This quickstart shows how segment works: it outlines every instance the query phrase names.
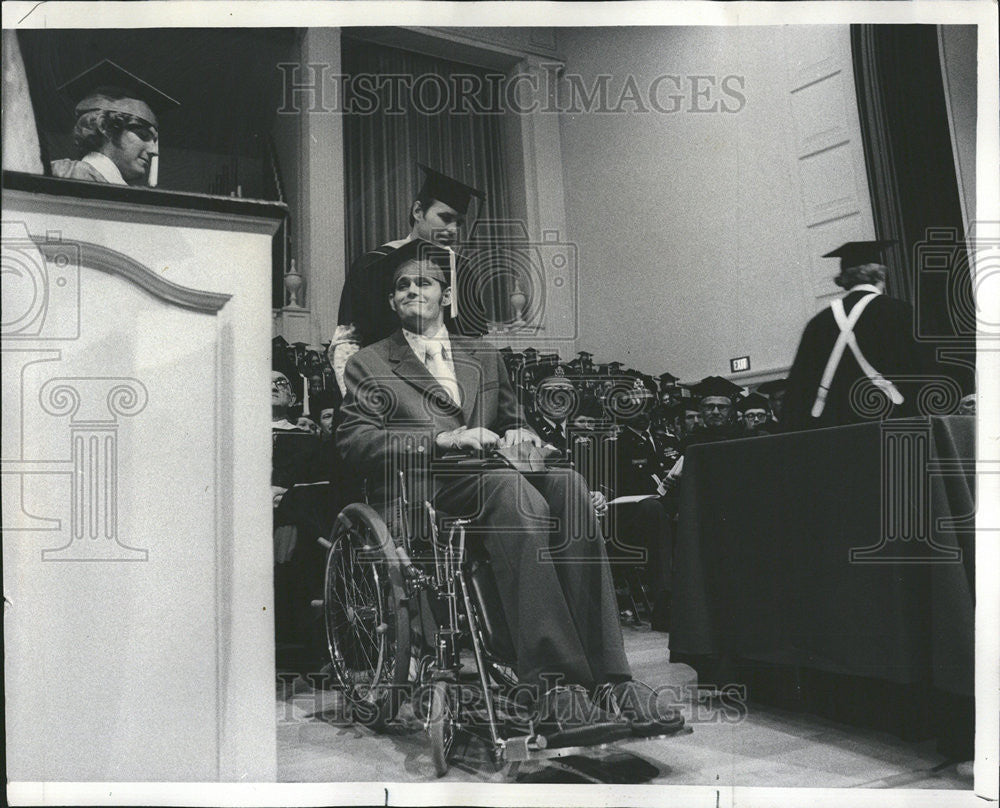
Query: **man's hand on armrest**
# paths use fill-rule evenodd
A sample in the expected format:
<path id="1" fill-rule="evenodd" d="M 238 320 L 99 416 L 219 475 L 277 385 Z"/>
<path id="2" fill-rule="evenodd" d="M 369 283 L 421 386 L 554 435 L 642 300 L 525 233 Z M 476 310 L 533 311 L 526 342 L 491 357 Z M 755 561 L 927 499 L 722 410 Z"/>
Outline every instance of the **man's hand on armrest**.
<path id="1" fill-rule="evenodd" d="M 501 440 L 497 434 L 486 428 L 476 428 L 472 429 L 463 427 L 452 431 L 439 433 L 435 439 L 435 444 L 440 450 L 479 451 L 494 447 Z"/>
<path id="2" fill-rule="evenodd" d="M 514 428 L 506 431 L 503 438 L 499 440 L 498 448 L 507 448 L 516 445 L 520 443 L 529 442 L 537 448 L 542 448 L 543 442 L 540 437 L 530 430 L 522 428 Z"/>

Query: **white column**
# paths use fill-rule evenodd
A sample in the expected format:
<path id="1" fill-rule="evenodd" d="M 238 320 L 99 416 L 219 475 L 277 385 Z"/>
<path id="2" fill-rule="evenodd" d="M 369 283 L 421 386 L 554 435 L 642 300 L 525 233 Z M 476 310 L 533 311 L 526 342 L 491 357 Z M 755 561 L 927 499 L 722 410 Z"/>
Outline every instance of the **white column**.
<path id="1" fill-rule="evenodd" d="M 322 111 L 301 111 L 298 215 L 300 219 L 300 240 L 296 250 L 306 281 L 306 306 L 310 312 L 309 338 L 315 344 L 331 336 L 337 321 L 337 311 L 345 274 L 344 171 L 342 115 L 336 109 L 342 102 L 332 77 L 341 72 L 341 36 L 339 28 L 312 28 L 305 31 L 301 51 L 302 76 L 308 75 L 309 65 L 318 79 L 321 65 L 325 79 Z"/>

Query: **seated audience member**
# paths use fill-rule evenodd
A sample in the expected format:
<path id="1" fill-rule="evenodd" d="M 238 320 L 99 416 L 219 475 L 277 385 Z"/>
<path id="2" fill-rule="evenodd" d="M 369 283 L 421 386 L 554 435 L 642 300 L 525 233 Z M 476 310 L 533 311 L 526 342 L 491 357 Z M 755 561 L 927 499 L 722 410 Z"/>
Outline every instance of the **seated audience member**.
<path id="1" fill-rule="evenodd" d="M 658 463 L 663 471 L 669 471 L 680 456 L 681 442 L 669 417 L 663 414 L 663 411 L 658 410 L 656 419 L 651 421 L 649 430 L 657 455 Z"/>
<path id="2" fill-rule="evenodd" d="M 571 459 L 581 454 L 593 455 L 588 449 L 598 438 L 593 433 L 593 422 L 586 416 L 570 417 L 579 406 L 580 394 L 570 381 L 564 366 L 557 366 L 550 375 L 540 380 L 535 391 L 535 397 L 531 411 L 535 416 L 530 421 L 531 428 L 545 443 Z M 596 488 L 590 492 L 598 517 L 607 514 L 607 499 L 602 491 Z"/>
<path id="3" fill-rule="evenodd" d="M 273 454 L 272 459 L 272 491 L 275 508 L 288 488 L 303 479 L 304 458 L 315 445 L 315 433 L 309 428 L 289 420 L 289 411 L 295 404 L 297 399 L 293 387 L 286 374 L 273 369 L 271 390 Z"/>
<path id="4" fill-rule="evenodd" d="M 690 446 L 705 443 L 735 439 L 746 436 L 742 421 L 737 422 L 734 417 L 736 402 L 741 388 L 720 376 L 708 376 L 690 388 L 698 407 L 698 423 L 686 433 L 681 443 L 682 457 L 664 479 L 664 487 L 672 496 L 681 479 L 683 466 L 683 454 Z"/>
<path id="5" fill-rule="evenodd" d="M 678 378 L 669 372 L 663 372 L 658 378 L 658 390 L 659 410 L 662 412 L 668 411 L 679 403 L 680 403 L 682 392 L 678 382 Z"/>
<path id="6" fill-rule="evenodd" d="M 615 478 L 608 482 L 615 498 L 644 496 L 649 498 L 609 504 L 614 534 L 610 537 L 612 561 L 628 564 L 628 558 L 638 548 L 646 554 L 643 565 L 652 590 L 653 611 L 651 623 L 654 630 L 668 631 L 673 547 L 673 531 L 670 508 L 662 501 L 662 481 L 669 467 L 665 463 L 650 429 L 650 416 L 655 400 L 646 386 L 637 380 L 627 402 L 612 400 L 612 410 L 618 412 L 621 427 L 612 443 L 611 455 L 614 462 Z"/>
<path id="7" fill-rule="evenodd" d="M 964 415 L 975 415 L 977 408 L 977 400 L 976 393 L 971 393 L 962 397 L 957 410 L 957 414 Z"/>
<path id="8" fill-rule="evenodd" d="M 735 439 L 743 436 L 743 427 L 734 418 L 736 400 L 740 392 L 740 387 L 720 376 L 707 376 L 690 389 L 698 402 L 699 422 L 685 437 L 683 444 L 684 449 L 694 444 Z"/>
<path id="9" fill-rule="evenodd" d="M 746 436 L 753 436 L 769 434 L 767 426 L 769 420 L 768 401 L 764 396 L 758 393 L 750 393 L 738 400 L 736 405 Z"/>
<path id="10" fill-rule="evenodd" d="M 684 438 L 694 430 L 700 423 L 700 412 L 697 399 L 691 396 L 687 396 L 680 399 L 680 401 L 670 412 L 675 433 L 680 440 L 682 447 Z"/>
<path id="11" fill-rule="evenodd" d="M 306 478 L 309 459 L 320 441 L 311 431 L 289 420 L 289 411 L 295 405 L 297 397 L 287 375 L 279 370 L 273 370 L 271 390 L 272 422 L 272 474 L 271 478 L 273 513 L 275 616 L 276 640 L 280 647 L 279 664 L 289 664 L 286 648 L 306 645 L 311 617 L 309 601 L 315 593 L 315 587 L 310 591 L 303 583 L 303 559 L 310 558 L 310 568 L 321 563 L 312 544 L 299 528 L 302 507 L 297 485 Z M 299 658 L 297 666 L 304 669 L 314 664 Z"/>
<path id="12" fill-rule="evenodd" d="M 76 100 L 73 138 L 77 159 L 63 159 L 52 161 L 51 168 L 54 177 L 122 185 L 157 185 L 159 146 L 158 142 L 159 122 L 154 109 L 162 113 L 179 105 L 175 100 L 108 60 L 104 61 L 66 83 L 61 89 Z"/>
<path id="13" fill-rule="evenodd" d="M 516 669 L 520 682 L 538 689 L 538 728 L 554 744 L 569 745 L 621 737 L 623 733 L 650 734 L 678 729 L 684 721 L 676 711 L 657 705 L 654 692 L 634 681 L 624 651 L 616 601 L 600 528 L 586 483 L 576 472 L 557 469 L 523 474 L 512 469 L 452 470 L 447 476 L 431 474 L 427 463 L 435 456 L 461 451 L 487 451 L 528 442 L 540 447 L 543 440 L 527 427 L 499 353 L 485 342 L 448 333 L 443 314 L 451 298 L 448 256 L 435 246 L 412 240 L 369 269 L 385 276 L 385 301 L 402 326 L 390 336 L 357 352 L 345 365 L 347 391 L 336 439 L 347 464 L 367 476 L 370 496 L 375 503 L 391 498 L 389 469 L 399 464 L 419 476 L 438 510 L 453 517 L 476 516 L 467 536 L 471 544 L 481 544 L 488 554 L 516 652 Z"/>
<path id="14" fill-rule="evenodd" d="M 757 386 L 756 392 L 767 397 L 770 414 L 766 427 L 769 433 L 783 432 L 785 426 L 784 415 L 784 402 L 786 391 L 787 379 L 769 380 Z"/>

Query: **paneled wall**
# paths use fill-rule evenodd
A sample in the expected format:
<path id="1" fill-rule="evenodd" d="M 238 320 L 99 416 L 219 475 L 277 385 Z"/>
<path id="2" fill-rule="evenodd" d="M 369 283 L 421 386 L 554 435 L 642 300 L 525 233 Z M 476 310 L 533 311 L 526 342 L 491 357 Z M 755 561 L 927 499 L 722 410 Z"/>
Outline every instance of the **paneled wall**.
<path id="1" fill-rule="evenodd" d="M 564 114 L 560 116 L 568 237 L 579 248 L 579 347 L 606 359 L 618 358 L 650 373 L 668 370 L 688 381 L 709 374 L 729 375 L 729 358 L 750 355 L 751 372 L 733 377 L 746 383 L 782 373 L 790 365 L 802 326 L 832 290 L 836 263 L 817 257 L 844 240 L 870 238 L 873 230 L 856 112 L 848 26 L 805 27 L 560 29 L 557 37 L 566 72 L 590 88 L 601 74 L 611 75 L 610 92 L 619 94 L 630 75 L 643 93 L 663 75 L 661 106 L 672 111 Z"/>

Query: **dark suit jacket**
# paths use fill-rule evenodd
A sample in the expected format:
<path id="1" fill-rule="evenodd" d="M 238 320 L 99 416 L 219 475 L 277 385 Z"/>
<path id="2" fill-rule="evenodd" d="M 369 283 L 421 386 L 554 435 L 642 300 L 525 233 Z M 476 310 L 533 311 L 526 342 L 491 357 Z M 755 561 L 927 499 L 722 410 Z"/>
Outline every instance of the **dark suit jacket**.
<path id="1" fill-rule="evenodd" d="M 347 394 L 342 410 L 342 421 L 336 432 L 337 445 L 348 467 L 356 470 L 369 478 L 369 494 L 377 496 L 384 488 L 384 471 L 396 462 L 412 463 L 433 457 L 435 435 L 462 427 L 485 427 L 502 436 L 506 430 L 524 426 L 524 420 L 499 351 L 479 340 L 450 334 L 456 377 L 462 396 L 462 407 L 458 407 L 413 352 L 399 329 L 391 336 L 359 351 L 348 361 L 345 371 Z"/>

